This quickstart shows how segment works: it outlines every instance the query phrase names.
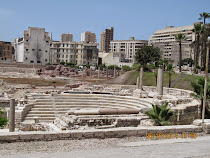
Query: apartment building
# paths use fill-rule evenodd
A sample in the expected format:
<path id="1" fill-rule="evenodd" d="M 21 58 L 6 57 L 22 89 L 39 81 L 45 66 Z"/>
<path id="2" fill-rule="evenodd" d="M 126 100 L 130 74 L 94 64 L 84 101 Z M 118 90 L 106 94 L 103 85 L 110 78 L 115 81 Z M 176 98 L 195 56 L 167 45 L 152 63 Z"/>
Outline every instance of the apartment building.
<path id="1" fill-rule="evenodd" d="M 86 64 L 91 65 L 96 65 L 98 61 L 98 43 L 94 43 L 76 42 L 69 42 L 53 41 L 50 48 L 50 63 L 54 64 L 58 64 L 62 61 L 63 62 L 69 62 L 73 63 L 77 65 L 82 65 Z"/>
<path id="2" fill-rule="evenodd" d="M 73 40 L 73 34 L 67 33 L 63 33 L 61 36 L 61 41 L 64 42 L 72 42 Z"/>
<path id="3" fill-rule="evenodd" d="M 182 59 L 189 58 L 193 58 L 193 50 L 190 46 L 190 45 L 195 39 L 195 35 L 193 31 L 194 25 L 191 25 L 187 26 L 176 27 L 172 26 L 168 26 L 164 29 L 157 30 L 153 35 L 149 37 L 149 45 L 153 45 L 157 47 L 159 47 L 162 52 L 162 57 L 171 61 L 176 65 L 178 64 L 179 60 L 179 45 L 175 38 L 175 35 L 180 33 L 184 34 L 187 38 L 187 40 L 182 42 Z"/>
<path id="4" fill-rule="evenodd" d="M 88 31 L 87 31 L 83 33 L 81 33 L 81 41 L 87 43 L 96 43 L 96 34 L 94 33 L 92 33 Z"/>
<path id="5" fill-rule="evenodd" d="M 27 64 L 39 64 L 44 65 L 48 63 L 49 63 L 50 53 L 50 47 L 51 39 L 49 36 L 49 32 L 45 32 L 45 28 L 31 27 L 29 27 L 27 31 L 26 29 L 24 32 L 24 36 L 21 38 L 17 38 L 14 40 L 15 58 L 16 62 Z"/>
<path id="6" fill-rule="evenodd" d="M 120 53 L 122 63 L 123 61 L 126 62 L 134 62 L 135 58 L 135 54 L 137 50 L 143 46 L 148 45 L 148 41 L 146 40 L 136 40 L 134 39 L 136 38 L 132 37 L 128 40 L 116 40 L 110 41 L 110 52 L 115 52 Z"/>
<path id="7" fill-rule="evenodd" d="M 100 51 L 103 52 L 109 52 L 109 48 L 110 42 L 111 41 L 113 40 L 114 30 L 114 28 L 112 27 L 109 29 L 105 29 L 103 33 L 102 31 L 100 43 Z"/>
<path id="8" fill-rule="evenodd" d="M 11 42 L 1 41 L 0 42 L 0 61 L 12 61 L 13 59 L 13 48 Z"/>

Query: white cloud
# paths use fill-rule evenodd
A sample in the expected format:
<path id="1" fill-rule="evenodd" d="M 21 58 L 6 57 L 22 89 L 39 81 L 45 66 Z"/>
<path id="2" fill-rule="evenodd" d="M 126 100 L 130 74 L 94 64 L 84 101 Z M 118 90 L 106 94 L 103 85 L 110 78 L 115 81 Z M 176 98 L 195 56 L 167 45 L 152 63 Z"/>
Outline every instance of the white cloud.
<path id="1" fill-rule="evenodd" d="M 14 11 L 10 9 L 0 8 L 0 16 L 10 16 L 14 15 L 15 12 Z"/>

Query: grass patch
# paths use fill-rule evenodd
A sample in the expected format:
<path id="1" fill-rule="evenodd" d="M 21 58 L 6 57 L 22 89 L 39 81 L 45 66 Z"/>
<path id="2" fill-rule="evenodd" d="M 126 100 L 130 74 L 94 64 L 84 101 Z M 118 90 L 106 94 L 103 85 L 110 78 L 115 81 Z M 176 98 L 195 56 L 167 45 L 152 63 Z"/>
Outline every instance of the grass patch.
<path id="1" fill-rule="evenodd" d="M 144 72 L 143 75 L 143 85 L 146 86 L 156 86 L 156 81 L 155 74 L 152 72 Z M 139 71 L 136 71 L 132 72 L 126 81 L 126 84 L 132 85 L 136 85 L 137 77 L 139 77 L 140 73 Z M 164 72 L 164 87 L 168 86 L 169 81 L 169 77 L 168 72 Z M 176 79 L 176 78 L 180 76 L 179 74 L 172 74 L 172 81 Z"/>
<path id="2" fill-rule="evenodd" d="M 184 89 L 188 90 L 192 90 L 193 91 L 194 90 L 191 85 L 191 82 L 197 82 L 199 78 L 204 78 L 204 77 L 192 75 L 185 75 L 184 77 L 179 80 L 179 82 L 177 82 L 174 86 L 174 88 Z M 208 79 L 210 79 L 209 77 Z"/>

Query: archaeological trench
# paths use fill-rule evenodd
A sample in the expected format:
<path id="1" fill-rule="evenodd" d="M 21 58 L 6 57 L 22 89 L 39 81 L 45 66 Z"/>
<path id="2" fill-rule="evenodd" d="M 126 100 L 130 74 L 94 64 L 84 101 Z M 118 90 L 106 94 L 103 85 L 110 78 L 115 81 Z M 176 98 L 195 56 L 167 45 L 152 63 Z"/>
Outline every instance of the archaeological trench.
<path id="1" fill-rule="evenodd" d="M 153 122 L 146 116 L 145 112 L 152 108 L 152 104 L 161 105 L 168 102 L 171 110 L 174 114 L 171 119 L 172 125 L 188 125 L 192 124 L 194 120 L 200 118 L 201 114 L 199 101 L 195 99 L 191 96 L 192 91 L 172 88 L 165 88 L 161 89 L 161 76 L 159 73 L 158 83 L 158 87 L 144 86 L 141 89 L 138 82 L 137 85 L 96 84 L 95 86 L 93 82 L 87 82 L 79 80 L 79 78 L 104 79 L 109 79 L 116 78 L 122 74 L 123 74 L 123 70 L 98 70 L 86 69 L 79 73 L 76 69 L 66 68 L 60 64 L 56 66 L 50 66 L 43 68 L 31 68 L 5 67 L 1 69 L 0 73 L 1 81 L 0 85 L 1 99 L 0 97 L 1 107 L 5 107 L 8 116 L 9 110 L 9 102 L 11 98 L 15 98 L 15 123 L 16 129 L 20 131 L 60 131 L 89 130 L 106 129 L 130 127 L 149 127 L 154 126 Z M 28 84 L 11 84 L 4 82 L 4 78 L 22 78 L 23 80 L 27 78 L 40 78 L 48 80 L 56 79 L 59 80 L 68 80 L 68 84 L 61 86 L 36 86 Z"/>

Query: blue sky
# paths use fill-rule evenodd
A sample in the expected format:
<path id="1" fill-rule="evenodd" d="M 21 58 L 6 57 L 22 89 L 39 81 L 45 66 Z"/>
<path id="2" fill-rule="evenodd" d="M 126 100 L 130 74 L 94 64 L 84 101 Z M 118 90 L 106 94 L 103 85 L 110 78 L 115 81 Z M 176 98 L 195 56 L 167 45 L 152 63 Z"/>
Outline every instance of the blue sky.
<path id="1" fill-rule="evenodd" d="M 60 40 L 60 35 L 63 33 L 73 33 L 74 41 L 80 41 L 81 32 L 90 31 L 96 33 L 97 41 L 100 42 L 100 34 L 107 28 L 114 27 L 114 40 L 130 39 L 129 37 L 133 36 L 137 39 L 141 39 L 148 40 L 148 37 L 153 34 L 156 30 L 165 28 L 167 25 L 178 26 L 190 25 L 197 21 L 199 17 L 199 13 L 206 12 L 210 12 L 210 0 L 143 0 L 70 0 L 1 0 L 0 7 L 0 41 L 11 41 L 15 38 L 23 36 L 23 31 L 28 29 L 29 26 L 34 27 L 44 27 L 47 32 L 52 32 L 54 40 Z M 206 21 L 210 23 L 210 20 Z"/>

